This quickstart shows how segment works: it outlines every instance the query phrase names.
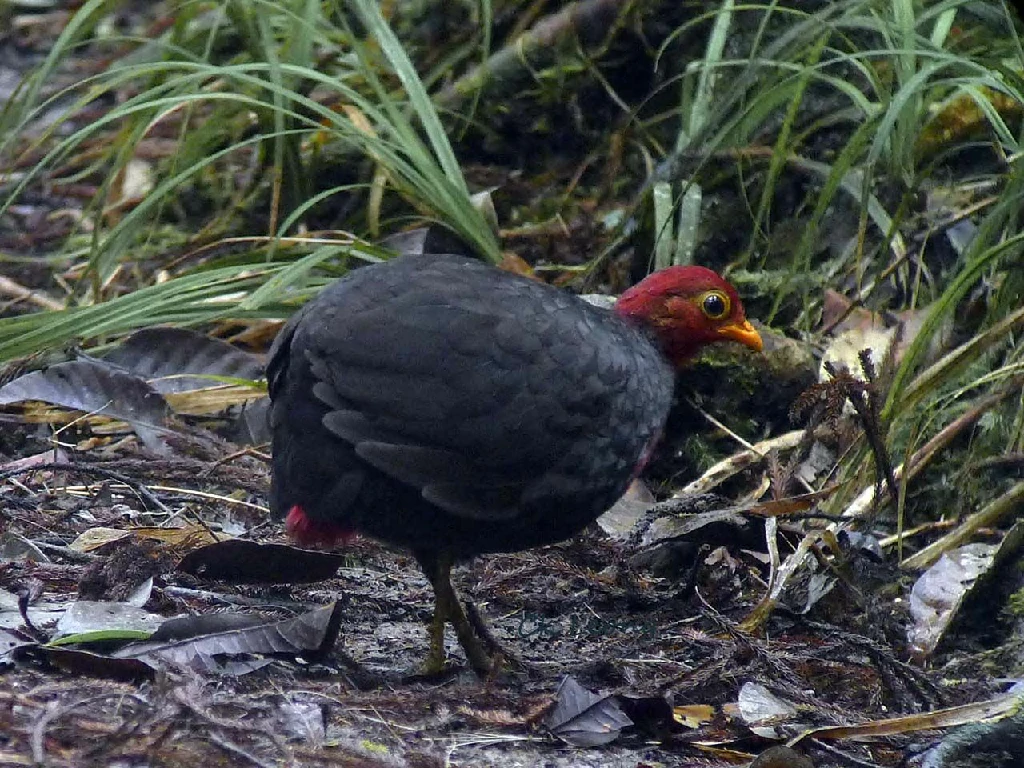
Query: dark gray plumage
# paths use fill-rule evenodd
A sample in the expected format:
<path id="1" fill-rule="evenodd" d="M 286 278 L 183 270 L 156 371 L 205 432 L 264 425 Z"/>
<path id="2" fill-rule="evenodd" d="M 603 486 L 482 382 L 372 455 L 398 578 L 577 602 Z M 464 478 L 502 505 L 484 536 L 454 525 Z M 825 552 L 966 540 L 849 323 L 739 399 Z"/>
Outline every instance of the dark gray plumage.
<path id="1" fill-rule="evenodd" d="M 282 517 L 298 506 L 308 520 L 307 538 L 329 538 L 330 528 L 357 531 L 420 553 L 439 552 L 455 558 L 494 551 L 514 551 L 566 539 L 592 521 L 623 493 L 662 427 L 672 398 L 673 372 L 645 334 L 616 316 L 551 287 L 457 256 L 408 256 L 357 269 L 330 286 L 293 317 L 274 343 L 268 367 L 273 437 L 272 511 Z"/>
<path id="2" fill-rule="evenodd" d="M 450 582 L 452 561 L 479 553 L 518 550 L 567 539 L 613 504 L 644 464 L 664 424 L 672 397 L 673 365 L 682 365 L 706 344 L 731 340 L 759 350 L 762 339 L 746 318 L 736 290 L 712 271 L 698 266 L 674 267 L 655 273 L 619 297 L 615 314 L 598 309 L 560 290 L 457 256 L 408 256 L 356 270 L 327 288 L 288 323 L 273 346 L 268 367 L 273 445 L 272 511 L 287 516 L 288 529 L 300 542 L 330 542 L 356 531 L 411 549 L 433 586 L 436 601 L 427 671 L 439 671 L 444 664 L 444 624 L 450 621 L 473 669 L 483 674 L 492 668 L 491 656 L 480 643 L 487 633 L 472 625 Z"/>

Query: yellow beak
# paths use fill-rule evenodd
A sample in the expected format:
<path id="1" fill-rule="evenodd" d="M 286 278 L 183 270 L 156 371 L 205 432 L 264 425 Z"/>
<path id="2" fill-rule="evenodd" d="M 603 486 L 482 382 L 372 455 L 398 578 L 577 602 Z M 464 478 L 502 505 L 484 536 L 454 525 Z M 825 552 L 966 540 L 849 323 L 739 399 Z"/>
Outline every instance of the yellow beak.
<path id="1" fill-rule="evenodd" d="M 763 348 L 763 344 L 761 336 L 749 321 L 745 320 L 741 323 L 735 323 L 720 328 L 718 332 L 724 339 L 737 342 L 754 350 L 760 352 Z"/>

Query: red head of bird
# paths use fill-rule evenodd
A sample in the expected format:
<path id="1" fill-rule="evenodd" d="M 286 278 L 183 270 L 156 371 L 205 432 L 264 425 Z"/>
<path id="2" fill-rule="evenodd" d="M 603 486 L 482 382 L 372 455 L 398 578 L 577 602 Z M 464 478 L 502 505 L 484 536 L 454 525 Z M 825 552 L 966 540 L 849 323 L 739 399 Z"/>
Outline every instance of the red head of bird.
<path id="1" fill-rule="evenodd" d="M 703 346 L 720 341 L 734 341 L 758 351 L 762 348 L 762 338 L 746 318 L 743 306 L 735 289 L 712 270 L 698 266 L 680 266 L 664 269 L 654 273 L 622 294 L 614 308 L 617 314 L 648 329 L 653 333 L 666 357 L 676 366 L 682 365 L 696 355 Z"/>

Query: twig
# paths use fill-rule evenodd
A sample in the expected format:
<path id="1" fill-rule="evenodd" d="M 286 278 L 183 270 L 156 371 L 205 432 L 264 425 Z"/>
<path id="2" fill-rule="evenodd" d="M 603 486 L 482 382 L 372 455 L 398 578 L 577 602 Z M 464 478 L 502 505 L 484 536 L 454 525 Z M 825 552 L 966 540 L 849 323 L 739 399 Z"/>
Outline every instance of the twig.
<path id="1" fill-rule="evenodd" d="M 688 399 L 688 403 L 708 422 L 728 435 L 745 449 L 756 454 L 763 460 L 777 452 L 778 446 L 773 444 L 768 451 L 759 450 L 758 445 L 754 445 L 732 430 L 728 426 L 700 407 L 693 401 Z M 813 493 L 816 489 L 801 477 L 795 477 L 803 487 L 805 491 Z M 769 444 L 772 441 L 764 441 Z"/>
<path id="2" fill-rule="evenodd" d="M 923 533 L 929 533 L 941 530 L 946 530 L 955 526 L 956 521 L 951 519 L 944 520 L 935 520 L 927 521 L 914 527 L 883 537 L 878 540 L 878 545 L 883 549 L 893 546 L 902 540 L 906 540 Z"/>
<path id="3" fill-rule="evenodd" d="M 456 110 L 459 104 L 478 96 L 494 96 L 496 91 L 511 92 L 535 71 L 550 65 L 562 45 L 582 43 L 588 49 L 601 49 L 624 24 L 623 19 L 637 0 L 582 0 L 570 4 L 558 12 L 541 20 L 530 29 L 494 54 L 486 61 L 451 84 L 440 96 L 440 102 L 446 109 Z"/>
<path id="4" fill-rule="evenodd" d="M 38 471 L 63 471 L 90 474 L 117 481 L 124 484 L 133 490 L 143 501 L 147 502 L 162 512 L 171 515 L 171 510 L 166 507 L 146 486 L 119 472 L 86 464 L 59 462 L 49 462 L 0 472 L 0 481 L 22 474 Z"/>
<path id="5" fill-rule="evenodd" d="M 202 474 L 204 477 L 210 474 L 216 469 L 239 458 L 243 458 L 247 456 L 255 458 L 267 464 L 271 462 L 272 458 L 270 454 L 265 452 L 259 451 L 251 447 L 247 447 L 218 459 L 206 470 Z"/>
<path id="6" fill-rule="evenodd" d="M 205 600 L 216 603 L 249 607 L 266 607 L 270 606 L 293 610 L 297 609 L 306 610 L 322 606 L 316 604 L 287 600 L 274 600 L 266 597 L 254 598 L 238 595 L 234 595 L 207 590 L 195 589 L 171 585 L 166 585 L 162 590 L 165 595 L 185 599 Z"/>
<path id="7" fill-rule="evenodd" d="M 698 405 L 692 399 L 687 398 L 688 404 L 696 410 L 702 417 L 716 428 L 720 430 L 726 434 L 748 451 L 756 451 L 755 446 L 738 434 L 732 430 L 725 424 L 706 411 Z"/>
<path id="8" fill-rule="evenodd" d="M 164 492 L 192 496 L 203 499 L 220 502 L 224 504 L 242 506 L 264 514 L 269 514 L 269 508 L 249 502 L 220 494 L 171 486 L 153 485 L 151 489 Z"/>
<path id="9" fill-rule="evenodd" d="M 45 553 L 51 554 L 73 563 L 88 564 L 100 559 L 100 556 L 92 554 L 88 552 L 81 552 L 62 545 L 55 545 L 40 541 L 32 541 L 33 544 Z"/>
<path id="10" fill-rule="evenodd" d="M 172 693 L 173 700 L 186 711 L 191 712 L 209 725 L 216 728 L 244 733 L 257 734 L 270 740 L 281 754 L 285 756 L 289 756 L 289 751 L 283 742 L 273 731 L 241 722 L 219 717 L 208 711 L 196 701 L 183 689 L 177 688 Z M 265 762 L 231 742 L 221 738 L 211 731 L 207 735 L 215 744 L 228 751 L 239 755 L 251 761 L 262 768 L 271 768 L 271 764 Z"/>
<path id="11" fill-rule="evenodd" d="M 211 731 L 207 734 L 207 738 L 214 744 L 230 754 L 238 756 L 261 768 L 275 768 L 280 764 L 276 762 L 272 763 L 266 762 L 225 738 L 222 737 Z"/>
<path id="12" fill-rule="evenodd" d="M 45 765 L 45 738 L 46 730 L 53 721 L 84 705 L 89 704 L 113 697 L 126 698 L 145 703 L 141 698 L 132 694 L 126 694 L 123 690 L 113 693 L 105 693 L 85 698 L 64 706 L 59 706 L 59 700 L 54 700 L 47 704 L 44 712 L 33 725 L 31 735 L 31 748 L 34 762 L 38 765 Z"/>
<path id="13" fill-rule="evenodd" d="M 899 505 L 899 494 L 896 475 L 884 442 L 882 425 L 880 421 L 878 382 L 874 366 L 871 360 L 870 350 L 861 350 L 859 358 L 865 381 L 860 381 L 847 370 L 839 371 L 831 361 L 826 361 L 823 366 L 832 378 L 826 385 L 841 391 L 856 413 L 859 419 L 875 461 L 878 486 L 884 480 L 888 488 L 890 496 L 895 506 Z"/>
<path id="14" fill-rule="evenodd" d="M 817 748 L 828 753 L 841 762 L 856 768 L 882 768 L 878 763 L 858 758 L 836 748 L 820 740 L 812 738 L 808 740 Z"/>
<path id="15" fill-rule="evenodd" d="M 908 569 L 919 569 L 928 567 L 938 560 L 944 552 L 964 544 L 981 528 L 993 525 L 1012 514 L 1019 511 L 1024 504 L 1024 480 L 1014 485 L 1005 493 L 971 515 L 955 529 L 902 562 L 901 567 Z"/>
<path id="16" fill-rule="evenodd" d="M 53 311 L 62 310 L 66 307 L 63 302 L 59 302 L 40 292 L 32 290 L 6 277 L 0 276 L 0 294 L 31 303 L 43 309 Z"/>
<path id="17" fill-rule="evenodd" d="M 716 487 L 732 476 L 763 460 L 765 455 L 772 450 L 787 450 L 797 447 L 804 436 L 804 430 L 795 430 L 777 437 L 757 443 L 717 463 L 706 471 L 702 476 L 683 487 L 674 495 L 681 496 L 692 494 L 705 493 Z"/>
<path id="18" fill-rule="evenodd" d="M 949 424 L 927 442 L 922 448 L 915 452 L 906 465 L 900 465 L 893 470 L 897 479 L 908 482 L 919 474 L 941 450 L 948 446 L 956 436 L 976 423 L 984 414 L 1011 394 L 1019 390 L 1024 383 L 1024 379 L 1015 378 L 999 391 L 986 396 L 972 408 Z M 872 486 L 862 491 L 844 510 L 843 517 L 860 517 L 873 505 L 876 491 L 876 487 Z"/>
<path id="19" fill-rule="evenodd" d="M 803 622 L 806 626 L 837 643 L 848 653 L 851 645 L 862 649 L 875 663 L 880 672 L 886 669 L 891 670 L 892 675 L 884 675 L 887 681 L 898 677 L 916 698 L 915 705 L 921 705 L 927 709 L 933 709 L 937 706 L 948 706 L 948 697 L 941 687 L 931 680 L 923 670 L 898 658 L 891 646 L 856 632 L 849 631 L 834 624 L 812 620 L 804 617 Z M 897 689 L 889 682 L 890 690 L 896 695 Z"/>

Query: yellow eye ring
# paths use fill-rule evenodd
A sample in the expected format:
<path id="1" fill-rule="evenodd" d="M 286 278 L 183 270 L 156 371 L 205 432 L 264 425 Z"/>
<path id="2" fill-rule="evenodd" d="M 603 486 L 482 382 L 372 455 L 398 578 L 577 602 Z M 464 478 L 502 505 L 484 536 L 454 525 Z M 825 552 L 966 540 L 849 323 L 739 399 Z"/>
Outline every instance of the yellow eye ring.
<path id="1" fill-rule="evenodd" d="M 727 316 L 731 310 L 731 303 L 729 298 L 725 293 L 716 290 L 704 293 L 699 299 L 699 305 L 704 315 L 711 320 L 720 320 Z"/>

